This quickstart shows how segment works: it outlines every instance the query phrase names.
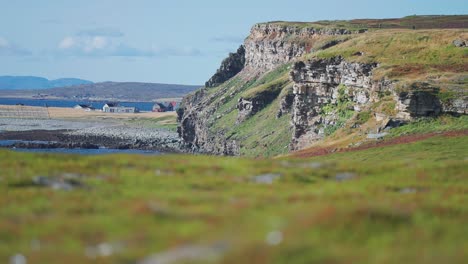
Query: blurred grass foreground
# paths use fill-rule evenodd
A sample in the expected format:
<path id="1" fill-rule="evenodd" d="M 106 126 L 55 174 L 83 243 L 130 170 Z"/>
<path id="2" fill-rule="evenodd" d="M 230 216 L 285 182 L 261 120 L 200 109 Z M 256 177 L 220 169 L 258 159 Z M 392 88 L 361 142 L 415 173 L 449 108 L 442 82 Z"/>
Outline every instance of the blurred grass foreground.
<path id="1" fill-rule="evenodd" d="M 131 155 L 85 156 L 22 153 L 4 150 L 0 152 L 0 263 L 234 263 L 468 263 L 468 139 L 467 135 L 449 136 L 440 135 L 416 142 L 310 158 L 249 159 L 205 156 L 168 155 L 155 157 Z"/>

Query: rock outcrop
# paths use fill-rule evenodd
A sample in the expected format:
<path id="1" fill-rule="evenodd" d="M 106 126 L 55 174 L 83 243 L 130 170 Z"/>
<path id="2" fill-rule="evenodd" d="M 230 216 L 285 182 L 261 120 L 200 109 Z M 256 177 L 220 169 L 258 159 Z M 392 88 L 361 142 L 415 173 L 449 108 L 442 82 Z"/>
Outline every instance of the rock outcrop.
<path id="1" fill-rule="evenodd" d="M 360 112 L 367 111 L 367 116 L 372 116 L 377 124 L 374 129 L 376 133 L 387 125 L 396 126 L 420 117 L 436 116 L 442 113 L 467 114 L 467 97 L 448 93 L 443 94 L 438 87 L 420 83 L 402 82 L 395 79 L 375 78 L 374 70 L 380 66 L 376 63 L 352 62 L 369 60 L 358 58 L 368 56 L 369 52 L 365 50 L 354 50 L 345 58 L 333 55 L 326 58 L 305 59 L 307 53 L 332 47 L 353 38 L 352 34 L 366 33 L 366 30 L 358 30 L 304 27 L 300 25 L 279 22 L 255 25 L 241 47 L 222 62 L 221 67 L 202 89 L 184 98 L 182 107 L 178 112 L 179 127 L 178 132 L 185 146 L 191 151 L 227 155 L 239 155 L 247 141 L 253 149 L 259 146 L 268 149 L 265 138 L 274 138 L 275 131 L 270 123 L 261 127 L 257 127 L 247 120 L 253 119 L 261 123 L 266 123 L 261 118 L 269 118 L 267 122 L 282 122 L 283 126 L 287 126 L 285 115 L 290 117 L 290 127 L 284 129 L 280 137 L 275 138 L 287 142 L 281 145 L 283 149 L 299 150 L 345 126 L 352 128 L 359 128 L 360 124 L 347 121 L 356 119 Z M 234 127 L 257 130 L 244 133 Z M 455 41 L 454 45 L 461 47 L 467 42 Z M 286 133 L 291 133 L 290 140 L 286 140 Z M 265 109 L 271 112 L 259 114 Z M 289 79 L 284 75 L 289 71 Z M 337 53 L 336 49 L 330 54 Z"/>
<path id="2" fill-rule="evenodd" d="M 244 68 L 245 60 L 245 50 L 242 44 L 238 49 L 236 53 L 230 53 L 228 57 L 222 61 L 220 68 L 217 71 L 205 84 L 206 87 L 213 87 L 223 83 L 234 76 L 238 73 Z"/>
<path id="3" fill-rule="evenodd" d="M 340 125 L 340 118 L 346 118 L 380 100 L 383 93 L 393 97 L 394 107 L 386 110 L 391 113 L 374 113 L 378 122 L 391 123 L 404 123 L 420 117 L 432 117 L 437 116 L 444 112 L 454 114 L 467 114 L 467 96 L 460 98 L 455 97 L 444 101 L 440 100 L 440 89 L 425 83 L 414 83 L 401 92 L 395 88 L 395 82 L 384 80 L 377 81 L 372 78 L 372 70 L 379 66 L 377 64 L 353 63 L 347 62 L 340 57 L 336 57 L 328 59 L 319 59 L 296 62 L 290 74 L 293 81 L 294 102 L 292 108 L 292 115 L 293 137 L 291 145 L 292 150 L 300 149 L 315 141 L 322 139 L 326 134 L 327 128 Z"/>
<path id="4" fill-rule="evenodd" d="M 290 26 L 273 23 L 273 24 L 265 23 L 267 24 L 257 24 L 252 28 L 249 36 L 244 43 L 246 55 L 246 67 L 251 71 L 266 71 L 274 69 L 278 65 L 288 62 L 303 55 L 311 50 L 313 43 L 318 40 L 320 36 L 341 35 L 347 35 L 355 33 L 361 33 L 365 32 L 364 30 L 356 31 L 351 31 L 346 29 L 314 28 L 302 28 L 294 26 Z M 334 44 L 339 43 L 336 40 Z"/>
<path id="5" fill-rule="evenodd" d="M 338 100 L 343 100 L 343 107 L 353 110 L 375 99 L 375 89 L 383 89 L 383 87 L 373 86 L 372 77 L 372 71 L 378 64 L 349 63 L 338 57 L 335 58 L 295 62 L 293 70 L 290 75 L 294 83 L 293 92 L 295 96 L 292 111 L 293 139 L 291 145 L 291 149 L 295 150 L 324 137 L 327 126 L 332 126 L 336 125 L 338 117 L 336 111 L 324 112 L 323 107 L 330 105 L 338 105 Z M 340 97 L 346 97 L 346 102 Z"/>

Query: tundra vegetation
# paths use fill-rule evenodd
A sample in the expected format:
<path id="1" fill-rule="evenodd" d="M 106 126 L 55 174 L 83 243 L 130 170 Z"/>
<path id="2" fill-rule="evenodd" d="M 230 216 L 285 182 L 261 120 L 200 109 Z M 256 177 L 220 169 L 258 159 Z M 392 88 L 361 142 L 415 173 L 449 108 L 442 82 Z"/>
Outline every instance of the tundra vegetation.
<path id="1" fill-rule="evenodd" d="M 16 253 L 26 257 L 29 263 L 84 263 L 94 261 L 102 263 L 136 263 L 157 252 L 155 258 L 175 254 L 181 263 L 350 263 L 465 263 L 468 257 L 466 252 L 468 229 L 464 226 L 468 220 L 467 150 L 468 138 L 465 132 L 441 133 L 421 141 L 306 158 L 251 159 L 208 156 L 182 156 L 178 155 L 150 156 L 113 155 L 109 156 L 68 156 L 53 154 L 37 154 L 1 151 L 0 206 L 0 260 L 5 262 Z M 44 180 L 37 180 L 41 176 L 49 181 L 65 184 L 46 185 Z M 185 254 L 189 248 L 193 254 Z"/>
<path id="2" fill-rule="evenodd" d="M 466 114 L 442 113 L 435 117 L 415 117 L 407 125 L 391 128 L 381 140 L 366 140 L 366 134 L 377 128 L 377 113 L 389 117 L 397 114 L 395 94 L 422 88 L 414 83 L 424 82 L 439 89 L 435 93 L 441 102 L 466 97 L 467 49 L 453 46 L 455 38 L 466 38 L 466 16 L 432 16 L 382 20 L 325 21 L 312 23 L 274 22 L 269 24 L 303 28 L 358 30 L 368 29 L 364 34 L 327 35 L 300 43 L 308 49 L 298 60 L 340 58 L 353 62 L 376 64 L 372 78 L 398 82 L 394 90 L 380 90 L 376 98 L 357 111 L 352 102 L 353 86 L 336 83 L 336 97 L 325 102 L 314 118 L 334 117 L 323 129 L 326 137 L 311 146 L 290 154 L 292 113 L 283 107 L 291 96 L 294 84 L 290 74 L 295 63 L 289 61 L 257 75 L 239 74 L 214 87 L 206 87 L 188 96 L 179 114 L 179 122 L 186 122 L 187 127 L 201 129 L 191 117 L 199 117 L 204 130 L 192 138 L 213 140 L 211 148 L 224 147 L 222 138 L 238 142 L 240 158 L 200 155 L 175 155 L 143 156 L 129 155 L 81 156 L 0 151 L 0 262 L 26 260 L 30 263 L 377 263 L 467 263 L 468 257 L 468 150 L 468 122 Z M 174 117 L 161 117 L 155 125 L 144 119 L 128 121 L 150 126 L 154 125 L 174 129 Z M 248 111 L 238 109 L 241 104 L 249 105 Z M 188 108 L 207 101 L 203 107 Z"/>

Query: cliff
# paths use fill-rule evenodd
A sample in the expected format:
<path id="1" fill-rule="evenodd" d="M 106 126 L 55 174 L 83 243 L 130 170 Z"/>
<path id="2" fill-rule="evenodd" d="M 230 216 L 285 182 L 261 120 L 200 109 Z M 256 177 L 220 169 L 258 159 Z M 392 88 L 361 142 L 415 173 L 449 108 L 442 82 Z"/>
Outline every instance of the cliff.
<path id="1" fill-rule="evenodd" d="M 230 53 L 228 57 L 222 62 L 220 67 L 214 75 L 205 83 L 205 87 L 214 87 L 223 83 L 234 76 L 238 73 L 244 68 L 245 62 L 245 51 L 244 46 L 240 46 L 236 53 Z"/>
<path id="2" fill-rule="evenodd" d="M 463 115 L 467 113 L 467 89 L 466 80 L 468 69 L 465 45 L 454 45 L 465 41 L 468 37 L 465 29 L 468 25 L 456 17 L 459 29 L 443 30 L 436 28 L 445 26 L 440 23 L 429 30 L 408 30 L 403 22 L 399 29 L 388 30 L 390 22 L 371 20 L 364 22 L 351 21 L 304 23 L 273 22 L 254 25 L 241 48 L 224 60 L 220 68 L 203 88 L 184 98 L 182 107 L 179 112 L 179 133 L 188 149 L 197 152 L 230 155 L 270 156 L 304 148 L 346 129 L 346 137 L 354 139 L 345 144 L 358 144 L 366 139 L 366 135 L 374 133 L 427 116 L 435 117 L 441 114 Z M 410 20 L 421 27 L 430 28 L 424 19 L 417 17 Z"/>

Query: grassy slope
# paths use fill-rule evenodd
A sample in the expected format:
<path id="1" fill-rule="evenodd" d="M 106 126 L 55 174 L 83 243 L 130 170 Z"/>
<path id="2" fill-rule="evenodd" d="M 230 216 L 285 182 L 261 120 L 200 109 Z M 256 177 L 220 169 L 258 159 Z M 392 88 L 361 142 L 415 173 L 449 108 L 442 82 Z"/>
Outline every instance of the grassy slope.
<path id="1" fill-rule="evenodd" d="M 245 159 L 201 156 L 72 156 L 20 153 L 0 150 L 0 193 L 0 262 L 5 263 L 12 254 L 21 253 L 32 263 L 85 263 L 94 260 L 86 256 L 86 248 L 102 243 L 119 245 L 119 250 L 108 257 L 99 257 L 99 263 L 133 263 L 152 253 L 165 251 L 185 245 L 210 245 L 221 242 L 227 246 L 227 251 L 220 254 L 217 263 L 467 263 L 468 181 L 467 136 L 457 137 L 435 137 L 419 142 L 305 159 L 249 160 Z M 68 191 L 59 191 L 32 185 L 32 177 L 40 175 L 56 177 L 65 173 L 80 173 L 87 188 Z M 281 178 L 270 185 L 251 182 L 252 177 L 265 173 L 281 174 Z M 265 240 L 271 231 L 280 231 L 284 237 L 279 245 L 268 245 Z M 340 173 L 352 173 L 355 177 L 346 181 L 336 181 L 336 175 Z M 205 259 L 199 263 L 210 262 Z"/>
<path id="2" fill-rule="evenodd" d="M 279 108 L 279 101 L 290 86 L 287 75 L 288 75 L 290 64 L 285 64 L 257 79 L 249 82 L 244 82 L 235 78 L 227 83 L 217 88 L 211 89 L 222 89 L 226 85 L 234 89 L 240 86 L 240 92 L 232 96 L 227 96 L 232 90 L 226 92 L 226 98 L 222 105 L 218 108 L 213 116 L 211 131 L 223 131 L 224 135 L 231 140 L 235 140 L 241 144 L 241 155 L 257 157 L 258 156 L 270 157 L 287 153 L 291 137 L 290 124 L 289 126 L 290 115 L 287 114 L 278 119 L 276 118 Z M 251 99 L 259 95 L 260 93 L 273 90 L 282 91 L 278 97 L 253 116 L 240 124 L 236 124 L 238 112 L 236 108 L 237 102 L 240 97 Z M 218 101 L 213 102 L 215 105 Z M 218 100 L 223 100 L 219 97 Z"/>

